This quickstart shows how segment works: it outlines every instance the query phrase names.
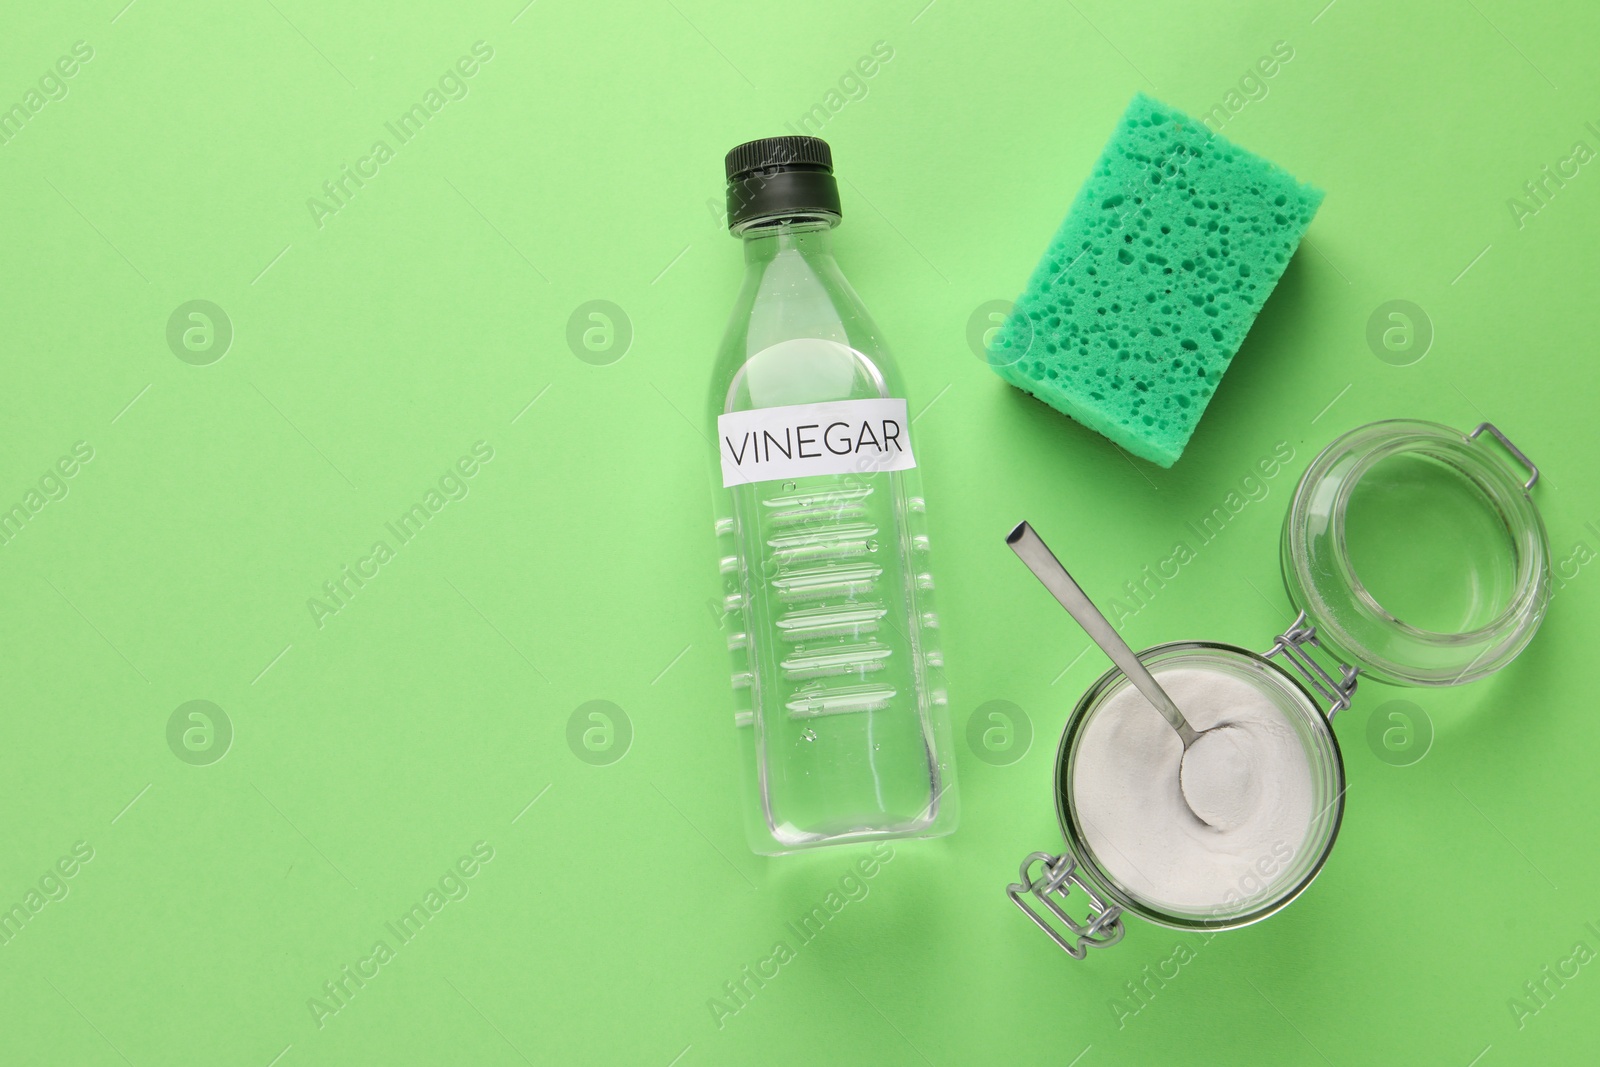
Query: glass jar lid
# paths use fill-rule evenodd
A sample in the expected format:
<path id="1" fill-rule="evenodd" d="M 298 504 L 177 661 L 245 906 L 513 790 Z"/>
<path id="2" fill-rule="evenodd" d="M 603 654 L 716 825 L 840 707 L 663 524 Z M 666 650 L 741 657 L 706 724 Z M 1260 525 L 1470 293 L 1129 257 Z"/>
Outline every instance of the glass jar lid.
<path id="1" fill-rule="evenodd" d="M 1468 434 L 1432 422 L 1395 420 L 1368 424 L 1339 437 L 1314 459 L 1297 486 L 1283 530 L 1282 565 L 1287 591 L 1323 643 L 1361 673 L 1395 684 L 1437 686 L 1465 683 L 1496 672 L 1522 651 L 1537 630 L 1549 600 L 1548 541 L 1541 517 L 1529 494 L 1539 472 L 1505 436 L 1487 422 Z"/>

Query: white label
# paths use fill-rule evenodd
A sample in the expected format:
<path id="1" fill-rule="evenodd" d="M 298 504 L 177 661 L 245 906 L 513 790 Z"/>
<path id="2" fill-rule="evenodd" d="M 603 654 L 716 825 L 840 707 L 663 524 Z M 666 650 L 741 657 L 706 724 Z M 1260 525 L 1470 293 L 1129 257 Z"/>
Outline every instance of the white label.
<path id="1" fill-rule="evenodd" d="M 724 488 L 762 481 L 822 475 L 903 470 L 915 467 L 910 441 L 905 399 L 864 399 L 756 409 L 722 414 L 718 418 L 719 447 Z"/>

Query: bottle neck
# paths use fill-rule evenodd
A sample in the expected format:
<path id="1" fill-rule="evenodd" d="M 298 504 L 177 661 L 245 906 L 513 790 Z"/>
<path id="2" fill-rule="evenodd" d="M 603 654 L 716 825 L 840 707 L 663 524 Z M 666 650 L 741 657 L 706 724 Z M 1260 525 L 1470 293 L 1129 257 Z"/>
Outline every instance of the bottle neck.
<path id="1" fill-rule="evenodd" d="M 820 218 L 792 219 L 761 226 L 753 226 L 741 232 L 747 269 L 762 269 L 781 256 L 798 256 L 807 260 L 825 259 L 831 261 L 833 256 L 832 229 L 838 219 Z"/>

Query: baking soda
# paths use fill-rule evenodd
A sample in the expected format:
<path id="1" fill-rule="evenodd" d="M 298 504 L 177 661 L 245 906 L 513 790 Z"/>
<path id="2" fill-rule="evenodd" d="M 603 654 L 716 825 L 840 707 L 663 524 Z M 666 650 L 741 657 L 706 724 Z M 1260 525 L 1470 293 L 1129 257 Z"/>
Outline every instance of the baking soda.
<path id="1" fill-rule="evenodd" d="M 1257 895 L 1264 897 L 1288 875 L 1317 815 L 1314 773 L 1296 729 L 1269 696 L 1229 672 L 1192 667 L 1155 668 L 1154 674 L 1196 731 L 1202 731 L 1186 757 L 1181 739 L 1148 701 L 1128 684 L 1095 713 L 1080 737 L 1074 763 L 1073 801 L 1085 841 L 1103 868 L 1135 896 L 1157 907 L 1237 913 L 1239 903 Z"/>

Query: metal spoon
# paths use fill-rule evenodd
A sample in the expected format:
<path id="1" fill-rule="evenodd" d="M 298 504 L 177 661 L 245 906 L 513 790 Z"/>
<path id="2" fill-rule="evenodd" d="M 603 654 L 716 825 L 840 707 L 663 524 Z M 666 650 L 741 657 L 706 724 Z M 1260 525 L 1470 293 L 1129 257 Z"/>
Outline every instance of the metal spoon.
<path id="1" fill-rule="evenodd" d="M 1199 735 L 1190 725 L 1176 705 L 1106 618 L 1083 591 L 1031 526 L 1025 521 L 1020 523 L 1007 535 L 1006 542 L 1022 561 L 1175 730 L 1187 751 Z"/>

